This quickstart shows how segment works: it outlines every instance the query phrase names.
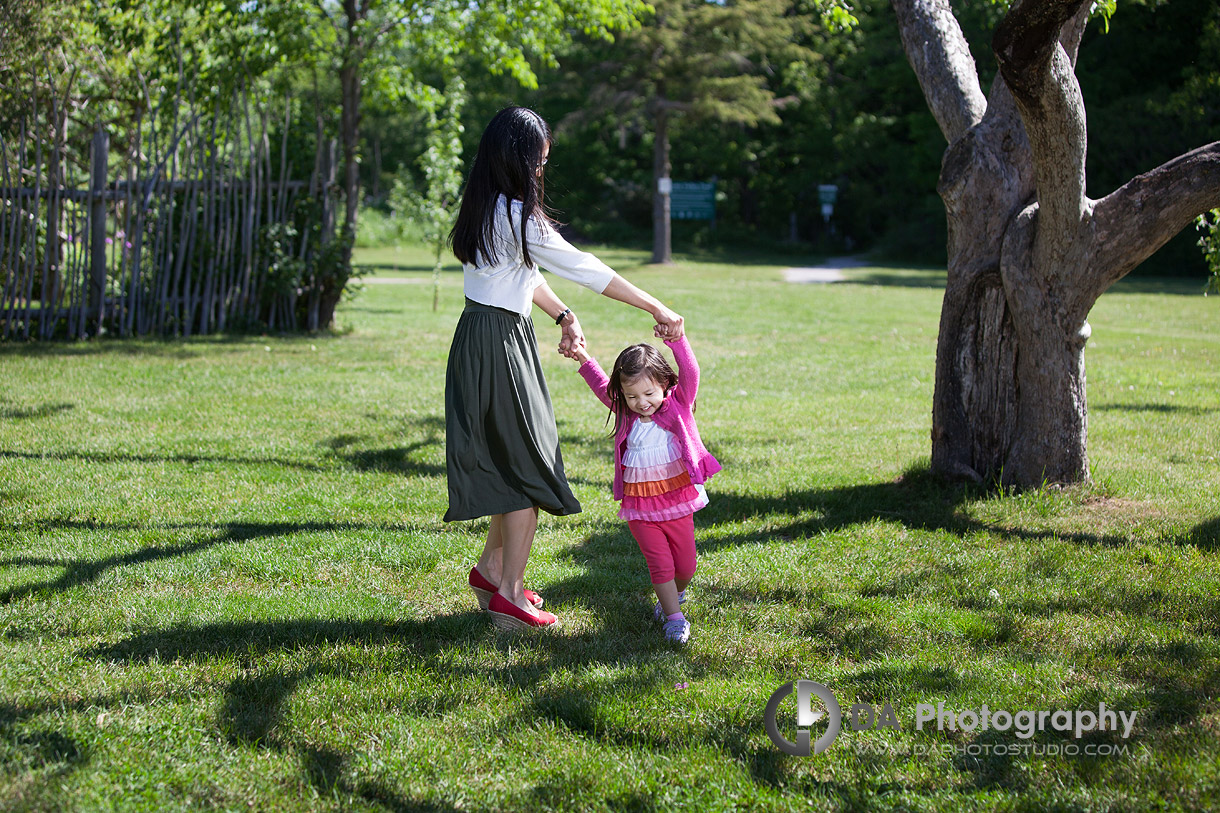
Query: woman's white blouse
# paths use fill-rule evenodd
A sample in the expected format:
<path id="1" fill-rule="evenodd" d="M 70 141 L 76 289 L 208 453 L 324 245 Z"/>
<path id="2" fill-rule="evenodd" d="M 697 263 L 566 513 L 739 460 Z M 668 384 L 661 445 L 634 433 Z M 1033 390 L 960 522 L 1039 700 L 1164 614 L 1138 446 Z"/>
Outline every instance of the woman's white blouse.
<path id="1" fill-rule="evenodd" d="M 480 255 L 478 265 L 463 264 L 465 296 L 473 301 L 529 315 L 531 308 L 534 289 L 544 282 L 538 266 L 599 293 L 607 287 L 615 272 L 592 254 L 577 249 L 568 242 L 549 224 L 535 217 L 529 218 L 524 225 L 532 263 L 525 264 L 520 238 L 522 203 L 516 199 L 511 202 L 512 223 L 510 227 L 504 196 L 499 196 L 495 208 L 494 246 L 498 261 L 488 265 Z"/>

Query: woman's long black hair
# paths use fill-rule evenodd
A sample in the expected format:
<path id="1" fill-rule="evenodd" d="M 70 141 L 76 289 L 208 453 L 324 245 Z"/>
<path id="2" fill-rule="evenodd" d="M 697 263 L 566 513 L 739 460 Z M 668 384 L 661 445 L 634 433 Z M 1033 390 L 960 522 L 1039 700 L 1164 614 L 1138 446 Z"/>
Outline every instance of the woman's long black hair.
<path id="1" fill-rule="evenodd" d="M 498 112 L 484 130 L 467 182 L 458 216 L 448 240 L 458 261 L 473 265 L 481 258 L 488 263 L 496 262 L 494 231 L 494 207 L 499 196 L 504 195 L 509 223 L 512 227 L 511 200 L 521 200 L 523 218 L 538 216 L 548 223 L 553 222 L 544 209 L 544 187 L 540 171 L 544 150 L 551 141 L 551 131 L 541 116 L 530 109 L 512 106 Z M 524 242 L 524 220 L 520 226 L 523 256 L 526 264 L 531 263 L 528 246 Z"/>

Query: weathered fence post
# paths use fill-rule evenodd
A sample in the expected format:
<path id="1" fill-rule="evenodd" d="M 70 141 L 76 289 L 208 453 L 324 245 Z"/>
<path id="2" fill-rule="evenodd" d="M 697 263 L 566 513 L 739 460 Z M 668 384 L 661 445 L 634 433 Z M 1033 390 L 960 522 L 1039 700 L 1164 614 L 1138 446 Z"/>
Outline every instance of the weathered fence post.
<path id="1" fill-rule="evenodd" d="M 89 217 L 90 235 L 90 267 L 89 312 L 95 314 L 97 319 L 97 331 L 100 336 L 104 315 L 104 306 L 107 271 L 106 242 L 107 230 L 106 202 L 104 196 L 108 173 L 109 134 L 99 126 L 95 132 L 92 143 Z"/>
<path id="2" fill-rule="evenodd" d="M 318 250 L 320 254 L 334 238 L 335 226 L 335 214 L 330 197 L 336 178 L 338 141 L 333 138 L 323 143 L 319 140 L 316 168 L 317 187 L 311 185 L 311 193 L 316 195 L 321 204 L 321 238 Z M 306 322 L 306 329 L 311 332 L 317 332 L 320 328 L 324 317 L 323 311 L 324 280 L 320 279 L 316 261 L 315 268 L 309 283 L 309 297 Z"/>

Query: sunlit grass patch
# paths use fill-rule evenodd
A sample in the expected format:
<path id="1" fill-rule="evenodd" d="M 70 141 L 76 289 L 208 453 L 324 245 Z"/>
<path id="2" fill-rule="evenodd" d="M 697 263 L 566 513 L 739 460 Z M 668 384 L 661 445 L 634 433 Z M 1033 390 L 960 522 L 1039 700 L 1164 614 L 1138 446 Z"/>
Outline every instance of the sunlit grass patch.
<path id="1" fill-rule="evenodd" d="M 711 505 L 696 516 L 700 568 L 689 594 L 690 644 L 678 650 L 661 639 L 646 568 L 609 495 L 613 464 L 604 410 L 553 346 L 559 333 L 535 320 L 569 474 L 584 512 L 542 521 L 526 578 L 562 619 L 561 629 L 537 637 L 496 633 L 464 584 L 487 523 L 445 524 L 443 374 L 449 339 L 462 303 L 460 274 L 442 273 L 439 311 L 432 311 L 431 272 L 406 267 L 378 273 L 427 276 L 429 285 L 370 285 L 341 311 L 342 334 L 0 346 L 6 391 L 0 395 L 0 805 L 6 809 L 582 809 L 1207 809 L 1219 788 L 1220 508 L 1215 463 L 1220 372 L 1211 299 L 1120 286 L 1096 306 L 1089 352 L 1091 485 L 1017 491 L 940 482 L 926 472 L 940 277 L 922 269 L 852 268 L 845 284 L 789 285 L 779 273 L 792 257 L 650 266 L 640 251 L 608 250 L 604 257 L 682 312 L 704 373 L 697 415 L 704 439 L 726 468 L 710 484 Z M 971 754 L 962 749 L 1018 743 L 1000 732 L 916 730 L 915 706 L 941 702 L 946 708 L 1073 709 L 1106 705 L 1138 712 L 1131 740 L 1093 731 L 1081 742 L 1134 747 L 1121 757 Z M 775 688 L 799 678 L 826 683 L 844 705 L 892 703 L 901 727 L 852 730 L 817 757 L 786 757 L 767 737 L 762 711 Z M 647 317 L 557 280 L 602 361 L 652 334 Z M 1041 747 L 1074 744 L 1072 736 L 1050 731 L 1034 739 Z"/>

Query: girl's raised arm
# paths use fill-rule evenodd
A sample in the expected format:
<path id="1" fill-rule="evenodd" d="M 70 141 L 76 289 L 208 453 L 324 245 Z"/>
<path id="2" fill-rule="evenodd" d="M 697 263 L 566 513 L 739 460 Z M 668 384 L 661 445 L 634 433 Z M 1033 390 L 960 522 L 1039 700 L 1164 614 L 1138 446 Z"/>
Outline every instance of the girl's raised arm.
<path id="1" fill-rule="evenodd" d="M 685 335 L 673 339 L 666 339 L 665 343 L 672 350 L 678 369 L 679 380 L 674 395 L 682 401 L 688 404 L 693 403 L 696 397 L 699 385 L 700 375 L 700 369 L 692 349 Z"/>
<path id="2" fill-rule="evenodd" d="M 590 388 L 598 397 L 607 408 L 613 409 L 608 390 L 609 379 L 596 360 L 592 357 L 582 348 L 579 355 L 574 353 L 573 357 L 580 361 L 580 355 L 585 356 L 578 371 Z"/>

